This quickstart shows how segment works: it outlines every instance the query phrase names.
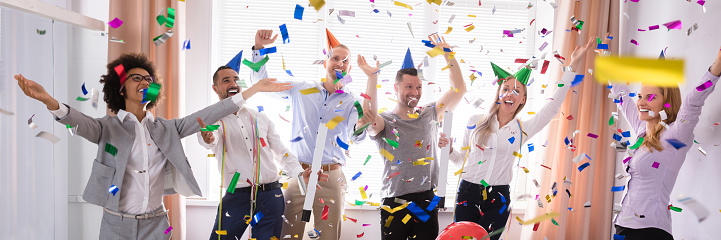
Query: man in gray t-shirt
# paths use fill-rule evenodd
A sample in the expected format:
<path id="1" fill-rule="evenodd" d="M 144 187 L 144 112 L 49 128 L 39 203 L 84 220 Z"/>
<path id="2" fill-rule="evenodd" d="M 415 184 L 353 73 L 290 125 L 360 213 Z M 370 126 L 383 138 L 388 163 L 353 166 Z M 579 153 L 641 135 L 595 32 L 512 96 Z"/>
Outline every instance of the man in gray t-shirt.
<path id="1" fill-rule="evenodd" d="M 370 114 L 375 115 L 369 123 L 360 119 L 356 125 L 361 126 L 368 124 L 367 132 L 377 144 L 380 154 L 384 160 L 384 173 L 381 194 L 383 203 L 380 220 L 383 240 L 408 239 L 408 238 L 433 240 L 437 237 L 439 229 L 437 215 L 438 211 L 436 207 L 439 198 L 432 191 L 438 184 L 438 160 L 436 154 L 437 123 L 442 121 L 444 112 L 454 110 L 467 90 L 457 61 L 453 58 L 453 54 L 449 51 L 444 54 L 447 63 L 450 67 L 450 81 L 452 89 L 445 93 L 436 103 L 423 107 L 416 107 L 421 96 L 423 83 L 418 76 L 418 70 L 414 67 L 409 48 L 408 48 L 402 69 L 397 72 L 394 88 L 397 96 L 397 106 L 391 111 L 377 114 L 377 86 L 378 61 L 375 67 L 370 66 L 362 56 L 358 56 L 358 65 L 368 77 L 366 92 L 368 96 L 363 102 L 365 109 L 371 108 Z M 434 46 L 441 51 L 450 49 L 450 45 L 434 33 L 429 38 Z"/>

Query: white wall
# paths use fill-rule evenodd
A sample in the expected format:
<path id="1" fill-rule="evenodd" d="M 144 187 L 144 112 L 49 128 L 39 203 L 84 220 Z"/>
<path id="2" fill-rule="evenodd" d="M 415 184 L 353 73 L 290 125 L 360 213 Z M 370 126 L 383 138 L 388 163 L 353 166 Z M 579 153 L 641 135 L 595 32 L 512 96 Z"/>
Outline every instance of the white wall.
<path id="1" fill-rule="evenodd" d="M 721 19 L 721 3 L 717 1 L 706 1 L 707 13 L 703 12 L 701 6 L 694 1 L 690 2 L 677 0 L 656 0 L 652 1 L 626 2 L 621 9 L 628 14 L 629 18 L 622 17 L 622 33 L 620 40 L 622 54 L 652 57 L 657 57 L 663 49 L 667 47 L 667 58 L 685 59 L 685 84 L 681 85 L 681 91 L 684 97 L 701 82 L 701 78 L 713 61 L 721 45 L 721 34 L 719 34 Z M 686 207 L 681 213 L 671 212 L 673 223 L 673 234 L 675 239 L 717 239 L 721 234 L 721 215 L 719 211 L 721 207 L 721 188 L 718 187 L 721 182 L 721 162 L 718 157 L 721 152 L 721 148 L 714 146 L 721 143 L 719 127 L 712 127 L 712 124 L 721 120 L 721 107 L 717 103 L 721 101 L 721 94 L 717 90 L 706 100 L 699 123 L 694 131 L 697 142 L 689 152 L 678 176 L 675 187 L 671 195 L 672 205 L 684 208 L 684 204 L 678 202 L 678 194 L 684 194 L 692 197 L 697 201 L 706 206 L 711 213 L 705 221 L 699 222 L 693 213 Z M 648 26 L 666 23 L 675 20 L 682 20 L 683 29 L 667 31 L 663 24 L 659 30 L 640 32 L 636 29 L 648 29 Z M 685 31 L 695 23 L 700 27 L 688 37 Z M 708 152 L 706 157 L 698 151 L 699 146 Z M 630 38 L 638 41 L 639 47 L 630 43 Z"/>

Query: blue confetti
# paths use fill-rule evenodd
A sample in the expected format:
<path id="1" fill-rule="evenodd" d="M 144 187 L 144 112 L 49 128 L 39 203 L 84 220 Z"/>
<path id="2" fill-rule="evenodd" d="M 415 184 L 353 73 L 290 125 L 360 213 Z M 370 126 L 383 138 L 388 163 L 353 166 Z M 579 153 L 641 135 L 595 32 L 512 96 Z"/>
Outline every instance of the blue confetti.
<path id="1" fill-rule="evenodd" d="M 515 137 L 512 137 L 507 140 L 512 144 L 515 142 Z"/>
<path id="2" fill-rule="evenodd" d="M 623 186 L 613 186 L 611 190 L 613 192 L 624 191 L 625 189 L 625 185 Z"/>
<path id="3" fill-rule="evenodd" d="M 283 40 L 284 45 L 285 44 L 289 43 L 289 38 L 287 29 L 286 24 L 284 24 L 279 26 Z"/>
<path id="4" fill-rule="evenodd" d="M 273 46 L 275 47 L 268 48 L 258 49 L 259 53 L 261 56 L 272 53 L 276 53 L 277 51 L 277 47 Z"/>
<path id="5" fill-rule="evenodd" d="M 348 150 L 349 145 L 345 143 L 338 137 L 336 139 L 337 144 L 342 148 L 345 150 Z"/>
<path id="6" fill-rule="evenodd" d="M 614 240 L 624 240 L 625 236 L 620 235 L 616 234 L 614 234 L 613 239 Z"/>
<path id="7" fill-rule="evenodd" d="M 302 20 L 304 9 L 304 7 L 303 7 L 298 4 L 297 4 L 295 9 L 294 16 L 295 19 Z"/>
<path id="8" fill-rule="evenodd" d="M 258 112 L 262 112 L 264 110 L 263 106 L 257 106 L 258 110 Z"/>
<path id="9" fill-rule="evenodd" d="M 636 95 L 636 93 L 634 92 L 630 93 L 627 95 L 630 97 L 635 97 Z"/>
<path id="10" fill-rule="evenodd" d="M 504 204 L 500 210 L 499 209 L 499 214 L 501 214 L 502 215 L 505 211 L 507 207 L 508 206 Z"/>
<path id="11" fill-rule="evenodd" d="M 289 141 L 291 142 L 297 142 L 303 139 L 303 138 L 299 136 L 295 138 L 291 140 Z"/>
<path id="12" fill-rule="evenodd" d="M 622 136 L 625 137 L 631 137 L 631 135 L 630 131 L 624 131 L 626 132 L 622 132 Z"/>
<path id="13" fill-rule="evenodd" d="M 112 185 L 108 190 L 109 192 L 113 194 L 114 197 L 116 194 L 119 190 L 119 189 L 116 185 Z"/>
<path id="14" fill-rule="evenodd" d="M 586 75 L 576 75 L 574 80 L 572 81 L 571 86 L 572 87 L 576 86 L 582 82 L 585 76 Z"/>
<path id="15" fill-rule="evenodd" d="M 569 145 L 570 143 L 569 139 L 567 137 L 564 139 L 565 145 Z"/>
<path id="16" fill-rule="evenodd" d="M 622 137 L 621 136 L 617 134 L 613 134 L 613 139 L 617 141 L 621 141 Z"/>
<path id="17" fill-rule="evenodd" d="M 254 227 L 260 220 L 260 219 L 264 217 L 264 214 L 261 212 L 257 212 L 259 213 L 256 213 L 252 219 L 251 223 L 249 224 Z"/>
<path id="18" fill-rule="evenodd" d="M 85 83 L 83 83 L 81 87 L 81 89 L 83 93 L 83 95 L 87 95 L 88 93 L 88 92 L 85 86 Z"/>
<path id="19" fill-rule="evenodd" d="M 684 147 L 687 146 L 687 145 L 676 139 L 667 139 L 666 141 L 670 144 L 676 149 L 679 149 Z"/>
<path id="20" fill-rule="evenodd" d="M 475 128 L 477 126 L 475 125 L 471 126 L 468 126 L 466 127 L 470 130 Z"/>
<path id="21" fill-rule="evenodd" d="M 590 166 L 590 163 L 587 162 L 578 167 L 579 172 L 580 172 L 587 167 Z"/>
<path id="22" fill-rule="evenodd" d="M 597 49 L 606 49 L 607 51 L 608 47 L 608 44 L 598 44 L 597 47 Z"/>
<path id="23" fill-rule="evenodd" d="M 529 143 L 531 144 L 528 144 L 528 151 L 530 152 L 534 151 L 535 147 L 534 147 L 533 143 Z"/>
<path id="24" fill-rule="evenodd" d="M 353 181 L 357 179 L 358 177 L 359 179 L 359 176 L 363 173 L 359 171 L 359 172 L 354 175 L 351 180 Z"/>

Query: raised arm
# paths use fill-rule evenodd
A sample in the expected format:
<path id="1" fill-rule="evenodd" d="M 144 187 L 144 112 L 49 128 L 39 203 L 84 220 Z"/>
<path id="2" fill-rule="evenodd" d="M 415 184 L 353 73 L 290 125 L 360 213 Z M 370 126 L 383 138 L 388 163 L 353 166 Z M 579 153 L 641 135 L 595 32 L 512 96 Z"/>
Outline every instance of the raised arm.
<path id="1" fill-rule="evenodd" d="M 358 65 L 368 77 L 366 93 L 371 99 L 364 98 L 363 102 L 364 116 L 356 122 L 356 128 L 360 128 L 366 124 L 370 123 L 369 127 L 366 130 L 371 137 L 374 137 L 384 129 L 385 123 L 378 113 L 377 88 L 377 84 L 379 68 L 379 64 L 377 61 L 374 67 L 367 63 L 364 57 L 359 54 L 357 59 Z"/>
<path id="2" fill-rule="evenodd" d="M 695 85 L 682 103 L 676 120 L 677 123 L 670 125 L 669 129 L 669 134 L 676 137 L 680 141 L 688 143 L 693 142 L 693 131 L 696 125 L 698 124 L 701 111 L 707 97 L 713 92 L 721 74 L 721 50 L 720 50 L 713 64 L 705 74 L 699 84 Z M 709 87 L 700 91 L 696 87 L 709 81 L 713 84 Z"/>
<path id="3" fill-rule="evenodd" d="M 17 80 L 19 86 L 25 95 L 44 103 L 54 116 L 56 121 L 65 124 L 69 124 L 74 127 L 77 126 L 77 134 L 82 137 L 93 143 L 98 144 L 102 131 L 102 125 L 100 119 L 95 119 L 80 112 L 72 109 L 65 105 L 60 105 L 58 101 L 51 96 L 47 92 L 41 85 L 31 80 L 27 79 L 20 74 L 13 77 Z"/>
<path id="4" fill-rule="evenodd" d="M 459 65 L 457 61 L 450 52 L 445 52 L 444 56 L 447 64 L 450 66 L 449 73 L 450 84 L 452 88 L 445 93 L 437 102 L 436 107 L 435 105 L 438 122 L 442 122 L 445 110 L 453 111 L 458 105 L 467 91 L 465 83 Z M 445 39 L 437 34 L 432 34 L 429 38 L 436 47 L 446 49 L 451 49 L 451 47 L 445 40 Z"/>
<path id="5" fill-rule="evenodd" d="M 252 56 L 252 62 L 257 62 L 262 60 L 266 56 L 260 54 L 260 49 L 264 48 L 268 45 L 274 43 L 278 36 L 277 34 L 273 35 L 273 31 L 266 29 L 261 29 L 256 32 L 255 43 L 253 47 Z M 255 84 L 261 80 L 269 77 L 267 72 L 266 65 L 262 65 L 258 71 L 251 71 L 250 78 L 251 84 Z M 276 96 L 283 98 L 284 97 L 289 96 L 302 89 L 287 89 L 289 90 L 274 92 Z M 292 85 L 292 81 L 288 83 Z"/>
<path id="6" fill-rule="evenodd" d="M 214 131 L 199 131 L 201 132 L 197 133 L 198 139 L 199 144 L 207 149 L 215 149 L 219 141 L 217 140 L 219 139 L 215 137 L 215 135 Z M 200 117 L 199 117 L 195 120 L 197 120 L 200 126 L 200 128 L 205 128 L 206 124 L 204 123 Z M 223 131 L 225 130 L 221 127 L 220 127 L 216 130 L 219 132 L 218 136 L 223 136 Z"/>

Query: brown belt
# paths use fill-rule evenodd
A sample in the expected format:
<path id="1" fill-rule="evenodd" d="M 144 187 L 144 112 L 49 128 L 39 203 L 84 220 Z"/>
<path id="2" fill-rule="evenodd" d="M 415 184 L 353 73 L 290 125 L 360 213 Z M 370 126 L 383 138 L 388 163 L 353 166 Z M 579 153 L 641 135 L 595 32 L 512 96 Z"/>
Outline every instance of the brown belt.
<path id="1" fill-rule="evenodd" d="M 341 168 L 341 164 L 338 164 L 335 163 L 331 164 L 325 164 L 321 165 L 321 169 L 324 171 L 329 171 L 339 169 Z M 305 170 L 311 168 L 311 165 L 304 163 L 300 163 L 303 169 Z"/>

